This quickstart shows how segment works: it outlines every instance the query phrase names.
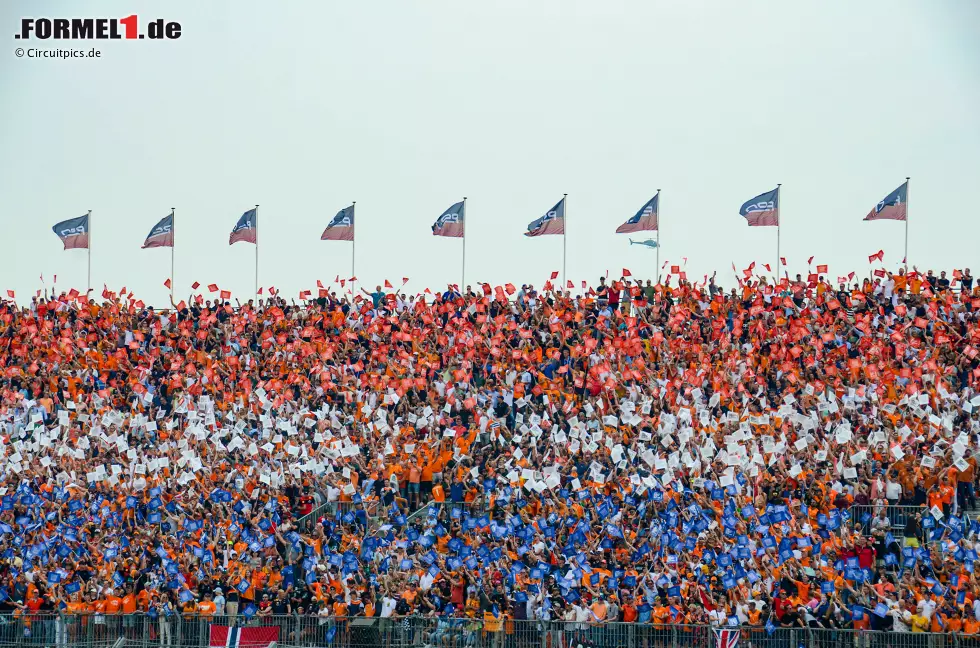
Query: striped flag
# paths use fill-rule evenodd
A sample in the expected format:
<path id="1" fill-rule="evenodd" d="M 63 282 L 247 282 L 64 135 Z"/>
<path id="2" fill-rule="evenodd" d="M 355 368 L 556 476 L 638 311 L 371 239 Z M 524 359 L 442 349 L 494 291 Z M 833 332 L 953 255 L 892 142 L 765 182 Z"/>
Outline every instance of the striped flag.
<path id="1" fill-rule="evenodd" d="M 211 624 L 210 627 L 209 648 L 267 648 L 271 644 L 278 641 L 280 627 L 274 626 L 240 627 L 236 626 L 232 627 Z"/>
<path id="2" fill-rule="evenodd" d="M 257 209 L 254 208 L 245 212 L 239 219 L 230 235 L 229 246 L 240 241 L 253 243 L 257 243 Z"/>
<path id="3" fill-rule="evenodd" d="M 449 207 L 437 220 L 432 226 L 433 236 L 454 237 L 463 238 L 465 233 L 465 223 L 464 202 L 458 202 Z"/>
<path id="4" fill-rule="evenodd" d="M 352 205 L 339 211 L 329 223 L 321 236 L 321 240 L 329 240 L 354 241 L 354 206 Z"/>
<path id="5" fill-rule="evenodd" d="M 658 214 L 659 192 L 651 199 L 630 219 L 616 229 L 616 233 L 633 233 L 641 231 L 658 230 Z"/>
<path id="6" fill-rule="evenodd" d="M 736 629 L 714 629 L 717 648 L 737 648 L 740 636 L 740 630 Z"/>
<path id="7" fill-rule="evenodd" d="M 867 221 L 885 219 L 904 221 L 907 220 L 907 200 L 908 182 L 905 182 L 887 196 L 875 206 L 863 220 Z"/>
<path id="8" fill-rule="evenodd" d="M 142 247 L 144 249 L 159 247 L 174 247 L 174 242 L 173 221 L 174 217 L 173 213 L 164 218 L 156 224 L 147 237 Z"/>
<path id="9" fill-rule="evenodd" d="M 74 249 L 89 249 L 89 214 L 57 223 L 52 229 L 57 236 L 62 240 L 65 250 Z"/>
<path id="10" fill-rule="evenodd" d="M 779 189 L 778 188 L 753 198 L 743 204 L 740 209 L 740 213 L 746 220 L 749 226 L 779 226 L 779 207 L 778 203 L 779 195 Z"/>
<path id="11" fill-rule="evenodd" d="M 524 236 L 533 237 L 547 235 L 564 235 L 565 201 L 565 197 L 543 216 L 531 222 L 528 226 Z"/>

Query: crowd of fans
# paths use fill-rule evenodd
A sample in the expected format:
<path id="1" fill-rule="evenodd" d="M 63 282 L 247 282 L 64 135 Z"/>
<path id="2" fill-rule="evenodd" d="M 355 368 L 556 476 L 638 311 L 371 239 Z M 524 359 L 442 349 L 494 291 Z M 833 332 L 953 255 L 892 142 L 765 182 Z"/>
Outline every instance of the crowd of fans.
<path id="1" fill-rule="evenodd" d="M 819 275 L 774 282 L 747 269 L 727 293 L 711 278 L 697 284 L 673 278 L 656 285 L 626 277 L 581 291 L 481 286 L 412 297 L 379 288 L 357 298 L 327 290 L 299 303 L 278 297 L 236 305 L 197 298 L 162 313 L 116 293 L 39 295 L 28 305 L 0 302 L 0 613 L 86 612 L 96 620 L 144 612 L 155 618 L 214 614 L 239 622 L 280 615 L 350 618 L 436 617 L 443 631 L 457 619 L 502 628 L 513 620 L 565 621 L 584 629 L 618 621 L 648 624 L 649 632 L 682 624 L 839 628 L 979 633 L 980 585 L 974 571 L 978 526 L 968 514 L 975 505 L 980 399 L 980 294 L 968 270 L 941 277 L 903 269 L 859 282 L 844 277 L 836 287 Z"/>

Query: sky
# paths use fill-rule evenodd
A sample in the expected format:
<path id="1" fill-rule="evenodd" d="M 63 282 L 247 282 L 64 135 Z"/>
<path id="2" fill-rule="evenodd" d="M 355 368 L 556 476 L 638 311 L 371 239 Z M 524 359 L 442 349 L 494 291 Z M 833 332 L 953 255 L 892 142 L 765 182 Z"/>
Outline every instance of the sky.
<path id="1" fill-rule="evenodd" d="M 661 264 L 682 265 L 691 280 L 716 271 L 721 285 L 734 285 L 733 267 L 776 262 L 776 228 L 749 228 L 737 211 L 743 202 L 782 183 L 780 249 L 790 273 L 806 272 L 808 256 L 829 267 L 829 276 L 869 272 L 868 256 L 882 248 L 891 268 L 904 257 L 904 223 L 861 220 L 876 203 L 910 176 L 908 262 L 922 269 L 980 268 L 978 184 L 980 163 L 980 3 L 975 0 L 752 0 L 494 0 L 400 0 L 253 2 L 165 2 L 5 2 L 0 5 L 0 38 L 7 38 L 8 52 L 0 56 L 0 290 L 12 289 L 23 302 L 41 287 L 85 288 L 88 256 L 84 250 L 63 251 L 51 225 L 92 210 L 92 287 L 128 288 L 151 305 L 169 304 L 170 249 L 139 249 L 154 223 L 176 208 L 176 298 L 190 295 L 192 282 L 215 283 L 244 300 L 255 292 L 255 249 L 247 242 L 228 246 L 228 235 L 241 213 L 259 203 L 259 281 L 289 297 L 351 275 L 351 243 L 318 240 L 334 213 L 357 201 L 356 274 L 360 288 L 389 281 L 411 293 L 460 282 L 462 241 L 432 236 L 430 225 L 452 203 L 467 197 L 466 283 L 542 283 L 564 263 L 562 237 L 523 237 L 527 225 L 567 194 L 566 278 L 594 283 L 603 274 L 654 277 L 657 253 L 613 232 L 661 188 Z M 181 38 L 169 41 L 15 41 L 22 17 L 126 17 L 180 22 Z M 100 49 L 99 59 L 41 60 L 15 57 L 15 47 Z"/>

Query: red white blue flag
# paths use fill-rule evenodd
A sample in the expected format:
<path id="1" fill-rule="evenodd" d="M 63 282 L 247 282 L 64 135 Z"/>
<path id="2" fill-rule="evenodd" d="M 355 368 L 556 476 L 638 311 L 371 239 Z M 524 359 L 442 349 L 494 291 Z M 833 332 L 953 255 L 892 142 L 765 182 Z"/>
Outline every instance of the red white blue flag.
<path id="1" fill-rule="evenodd" d="M 740 630 L 736 629 L 716 629 L 714 630 L 717 648 L 737 648 L 740 636 Z"/>
<path id="2" fill-rule="evenodd" d="M 896 220 L 903 221 L 907 220 L 907 194 L 908 182 L 905 182 L 887 196 L 875 206 L 864 219 L 866 221 L 884 219 Z"/>
<path id="3" fill-rule="evenodd" d="M 740 213 L 746 220 L 749 226 L 779 226 L 779 188 L 778 188 L 755 197 L 744 203 L 740 209 Z"/>
<path id="4" fill-rule="evenodd" d="M 267 648 L 271 644 L 278 641 L 280 628 L 276 626 L 234 627 L 215 625 L 210 625 L 210 631 L 209 644 L 210 648 Z"/>
<path id="5" fill-rule="evenodd" d="M 331 240 L 354 241 L 354 206 L 345 208 L 338 212 L 328 225 L 321 236 L 321 240 Z"/>
<path id="6" fill-rule="evenodd" d="M 174 247 L 173 212 L 157 223 L 147 237 L 142 247 L 144 249 L 158 247 Z"/>
<path id="7" fill-rule="evenodd" d="M 528 226 L 525 236 L 532 237 L 547 235 L 564 235 L 565 198 L 564 198 L 543 216 L 531 222 Z"/>
<path id="8" fill-rule="evenodd" d="M 632 233 L 642 231 L 658 230 L 658 214 L 659 192 L 651 199 L 630 219 L 616 229 L 616 233 Z"/>
<path id="9" fill-rule="evenodd" d="M 238 221 L 230 235 L 229 246 L 239 241 L 253 243 L 257 243 L 257 209 L 252 209 L 245 212 Z"/>
<path id="10" fill-rule="evenodd" d="M 89 248 L 89 214 L 57 223 L 52 229 L 57 236 L 62 240 L 65 250 L 72 249 L 85 249 Z"/>
<path id="11" fill-rule="evenodd" d="M 432 227 L 433 235 L 447 237 L 464 237 L 465 231 L 465 211 L 463 202 L 458 202 L 449 207 L 437 220 Z"/>

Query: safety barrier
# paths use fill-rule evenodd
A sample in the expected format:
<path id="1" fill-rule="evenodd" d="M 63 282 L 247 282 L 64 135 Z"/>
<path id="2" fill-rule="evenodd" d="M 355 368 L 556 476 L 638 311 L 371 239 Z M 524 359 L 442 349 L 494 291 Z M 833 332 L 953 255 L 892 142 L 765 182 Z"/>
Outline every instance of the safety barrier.
<path id="1" fill-rule="evenodd" d="M 318 521 L 324 517 L 332 518 L 341 517 L 350 512 L 355 514 L 362 509 L 369 521 L 378 516 L 380 508 L 378 500 L 368 500 L 360 503 L 333 501 L 335 502 L 324 502 L 308 514 L 296 520 L 296 527 L 307 533 L 311 532 Z"/>
<path id="2" fill-rule="evenodd" d="M 470 516 L 478 516 L 489 512 L 488 508 L 480 501 L 468 502 L 455 502 L 448 501 L 444 502 L 431 502 L 421 507 L 408 516 L 407 523 L 410 524 L 418 520 L 422 520 L 427 519 L 433 516 L 442 521 L 446 521 L 455 516 L 461 517 L 464 513 Z"/>
<path id="3" fill-rule="evenodd" d="M 899 540 L 909 518 L 918 515 L 923 516 L 928 512 L 925 506 L 892 505 L 853 505 L 848 508 L 850 516 L 850 522 L 853 528 L 860 529 L 866 534 L 870 533 L 874 520 L 878 515 L 883 510 L 890 526 L 887 530 L 892 532 Z"/>
<path id="4" fill-rule="evenodd" d="M 319 648 L 330 645 L 340 648 L 421 648 L 425 647 L 498 648 L 731 648 L 720 641 L 718 629 L 702 625 L 662 625 L 614 622 L 610 623 L 439 617 L 343 618 L 298 613 L 286 616 L 266 615 L 218 615 L 212 616 L 158 615 L 141 613 L 129 615 L 38 615 L 0 616 L 0 646 L 24 648 L 118 648 L 129 647 L 206 648 L 210 645 L 211 625 L 231 625 L 241 628 L 278 627 L 278 648 Z M 808 628 L 769 628 L 758 626 L 724 629 L 739 633 L 737 645 L 742 648 L 970 648 L 980 645 L 980 635 L 866 631 Z M 238 632 L 238 648 L 258 645 L 243 631 Z"/>

